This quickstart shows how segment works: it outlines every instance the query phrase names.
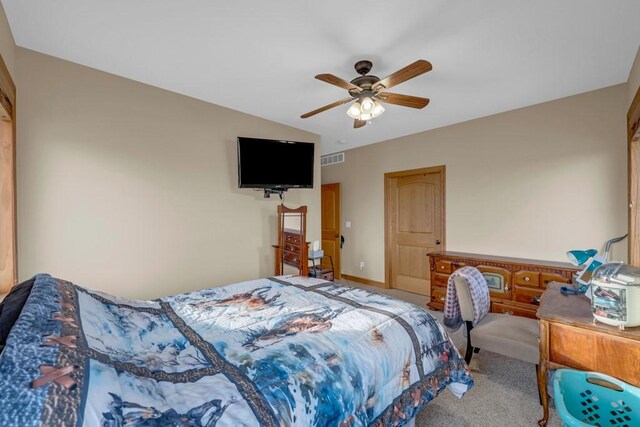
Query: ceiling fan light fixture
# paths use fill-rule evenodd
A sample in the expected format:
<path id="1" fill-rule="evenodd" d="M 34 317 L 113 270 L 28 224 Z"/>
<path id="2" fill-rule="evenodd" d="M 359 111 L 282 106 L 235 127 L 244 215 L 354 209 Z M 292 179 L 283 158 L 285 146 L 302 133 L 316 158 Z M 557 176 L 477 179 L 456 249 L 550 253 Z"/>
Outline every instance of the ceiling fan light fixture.
<path id="1" fill-rule="evenodd" d="M 374 103 L 374 107 L 372 113 L 372 118 L 375 118 L 382 114 L 385 110 L 385 109 L 381 103 L 377 100 L 375 100 Z"/>
<path id="2" fill-rule="evenodd" d="M 361 114 L 361 106 L 359 101 L 356 101 L 351 105 L 347 111 L 347 115 L 352 118 L 355 119 L 359 119 Z"/>
<path id="3" fill-rule="evenodd" d="M 366 121 L 367 121 L 373 118 L 373 115 L 370 113 L 362 113 L 359 118 L 359 120 Z"/>

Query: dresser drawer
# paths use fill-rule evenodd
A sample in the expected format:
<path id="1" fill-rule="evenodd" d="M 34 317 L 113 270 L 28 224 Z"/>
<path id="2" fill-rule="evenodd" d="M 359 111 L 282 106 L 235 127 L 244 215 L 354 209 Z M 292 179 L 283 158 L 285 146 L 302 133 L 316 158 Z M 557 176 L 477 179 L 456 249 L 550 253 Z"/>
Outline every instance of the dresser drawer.
<path id="1" fill-rule="evenodd" d="M 499 302 L 491 302 L 491 312 L 498 313 L 520 316 L 536 319 L 536 310 L 533 306 L 531 309 Z"/>
<path id="2" fill-rule="evenodd" d="M 449 275 L 445 274 L 441 274 L 435 273 L 433 275 L 433 281 L 432 286 L 437 286 L 446 287 L 448 284 Z"/>
<path id="3" fill-rule="evenodd" d="M 431 294 L 429 306 L 433 309 L 443 310 L 446 297 L 446 288 L 438 287 L 431 287 Z"/>
<path id="4" fill-rule="evenodd" d="M 491 297 L 499 299 L 511 299 L 510 295 L 511 283 L 511 272 L 504 268 L 492 266 L 478 265 L 476 268 L 481 272 L 487 282 Z"/>
<path id="5" fill-rule="evenodd" d="M 549 283 L 553 282 L 566 283 L 570 283 L 570 280 L 559 274 L 549 273 L 541 273 L 540 276 L 540 286 L 545 290 Z"/>
<path id="6" fill-rule="evenodd" d="M 449 261 L 437 261 L 435 264 L 435 271 L 437 272 L 450 274 L 453 270 L 452 267 L 452 263 Z"/>
<path id="7" fill-rule="evenodd" d="M 284 232 L 286 233 L 283 233 L 284 242 L 286 243 L 290 243 L 300 245 L 301 241 L 301 236 L 298 234 L 290 233 Z"/>
<path id="8" fill-rule="evenodd" d="M 300 246 L 296 244 L 289 243 L 285 243 L 284 246 L 284 250 L 286 251 L 298 253 L 300 250 Z"/>
<path id="9" fill-rule="evenodd" d="M 298 264 L 300 260 L 299 254 L 286 251 L 283 251 L 283 259 L 285 263 L 292 264 Z"/>
<path id="10" fill-rule="evenodd" d="M 431 291 L 432 293 L 431 297 L 432 301 L 438 302 L 439 303 L 444 304 L 446 295 L 446 288 L 440 287 L 432 287 Z"/>
<path id="11" fill-rule="evenodd" d="M 513 300 L 517 302 L 538 305 L 544 291 L 542 289 L 530 288 L 530 287 L 515 285 L 513 291 Z"/>
<path id="12" fill-rule="evenodd" d="M 514 280 L 514 284 L 517 285 L 527 286 L 534 287 L 538 287 L 539 285 L 540 273 L 523 270 L 517 272 L 513 274 Z"/>

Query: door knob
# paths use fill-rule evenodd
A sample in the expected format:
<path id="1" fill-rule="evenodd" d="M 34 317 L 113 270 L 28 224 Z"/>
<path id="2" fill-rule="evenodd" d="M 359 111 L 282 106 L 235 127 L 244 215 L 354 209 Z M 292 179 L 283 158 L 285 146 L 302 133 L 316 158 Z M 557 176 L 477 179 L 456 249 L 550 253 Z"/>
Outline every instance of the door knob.
<path id="1" fill-rule="evenodd" d="M 440 240 L 436 240 L 435 243 L 436 245 L 440 245 L 441 244 Z"/>

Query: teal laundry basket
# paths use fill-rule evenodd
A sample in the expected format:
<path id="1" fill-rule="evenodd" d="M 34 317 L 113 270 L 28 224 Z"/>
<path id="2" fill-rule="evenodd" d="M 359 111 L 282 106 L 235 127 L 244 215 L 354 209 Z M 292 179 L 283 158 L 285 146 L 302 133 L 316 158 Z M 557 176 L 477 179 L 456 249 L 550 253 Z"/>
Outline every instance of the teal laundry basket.
<path id="1" fill-rule="evenodd" d="M 640 389 L 612 377 L 596 372 L 590 372 L 567 369 L 557 369 L 553 380 L 555 405 L 564 426 L 573 427 L 591 426 L 634 427 L 640 426 Z"/>

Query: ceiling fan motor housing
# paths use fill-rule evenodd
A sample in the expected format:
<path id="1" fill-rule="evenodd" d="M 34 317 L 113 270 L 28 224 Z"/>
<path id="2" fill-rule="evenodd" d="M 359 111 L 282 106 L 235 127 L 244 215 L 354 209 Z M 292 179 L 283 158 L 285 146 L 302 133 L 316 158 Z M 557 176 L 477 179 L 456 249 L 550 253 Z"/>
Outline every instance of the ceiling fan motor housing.
<path id="1" fill-rule="evenodd" d="M 377 76 L 369 75 L 364 75 L 356 78 L 351 81 L 351 83 L 359 87 L 364 91 L 371 91 L 372 86 L 380 80 Z M 352 96 L 357 97 L 363 92 L 353 89 L 350 89 L 348 93 Z"/>
<path id="2" fill-rule="evenodd" d="M 370 91 L 372 86 L 381 79 L 377 77 L 372 75 L 367 75 L 372 68 L 373 65 L 371 61 L 367 60 L 362 60 L 357 62 L 354 66 L 356 72 L 361 75 L 350 82 L 355 85 L 360 87 L 363 91 Z M 354 89 L 349 89 L 350 96 L 357 97 L 363 93 Z M 370 93 L 369 96 L 376 94 L 374 93 Z"/>

